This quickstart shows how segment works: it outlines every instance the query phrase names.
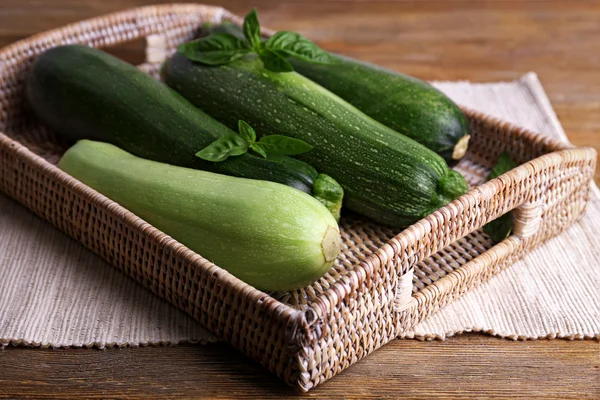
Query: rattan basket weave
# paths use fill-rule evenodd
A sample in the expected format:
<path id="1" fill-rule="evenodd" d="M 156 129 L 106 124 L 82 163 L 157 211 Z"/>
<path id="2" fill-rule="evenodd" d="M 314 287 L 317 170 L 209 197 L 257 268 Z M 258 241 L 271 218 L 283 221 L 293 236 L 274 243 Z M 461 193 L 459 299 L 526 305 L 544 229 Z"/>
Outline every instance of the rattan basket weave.
<path id="1" fill-rule="evenodd" d="M 184 4 L 145 7 L 81 22 L 19 42 L 0 50 L 0 190 L 17 200 L 162 297 L 194 317 L 213 332 L 265 366 L 290 385 L 305 391 L 332 377 L 514 262 L 530 249 L 565 229 L 584 213 L 597 155 L 593 149 L 576 149 L 466 109 L 473 133 L 469 152 L 456 168 L 466 176 L 473 190 L 400 233 L 353 215 L 341 221 L 344 243 L 343 254 L 325 277 L 303 290 L 287 293 L 264 293 L 253 288 L 193 252 L 102 195 L 64 173 L 54 166 L 68 145 L 31 116 L 24 101 L 23 81 L 33 58 L 47 48 L 68 43 L 83 43 L 98 48 L 146 37 L 147 63 L 140 67 L 153 74 L 162 60 L 174 51 L 176 45 L 193 37 L 201 23 L 228 19 L 239 23 L 240 19 L 222 8 Z M 515 234 L 495 246 L 480 229 L 484 224 L 514 209 Z M 506 149 L 521 166 L 494 180 L 483 184 L 493 161 Z"/>

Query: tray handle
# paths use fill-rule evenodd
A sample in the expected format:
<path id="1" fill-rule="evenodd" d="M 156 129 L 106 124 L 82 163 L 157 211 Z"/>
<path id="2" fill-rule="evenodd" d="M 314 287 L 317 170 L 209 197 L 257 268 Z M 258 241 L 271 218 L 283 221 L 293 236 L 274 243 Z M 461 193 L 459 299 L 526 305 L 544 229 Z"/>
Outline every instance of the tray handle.
<path id="1" fill-rule="evenodd" d="M 322 325 L 332 307 L 338 307 L 345 301 L 351 301 L 362 288 L 367 292 L 377 291 L 379 298 L 386 299 L 398 327 L 412 325 L 400 323 L 403 318 L 414 318 L 418 322 L 472 287 L 482 282 L 498 271 L 485 272 L 490 263 L 499 263 L 518 253 L 517 249 L 536 245 L 532 241 L 546 239 L 560 232 L 582 215 L 589 195 L 589 183 L 593 178 L 596 162 L 596 151 L 591 148 L 576 148 L 558 151 L 535 158 L 496 178 L 474 188 L 464 195 L 407 228 L 376 251 L 312 302 L 306 311 L 308 325 Z M 494 246 L 492 251 L 487 251 L 423 289 L 413 294 L 414 266 L 425 259 L 480 228 L 489 222 L 512 210 L 515 219 L 514 232 L 510 237 Z M 555 226 L 548 227 L 544 222 L 549 210 L 556 215 L 563 207 L 570 207 L 570 217 L 562 220 Z"/>
<path id="2" fill-rule="evenodd" d="M 491 263 L 505 260 L 512 255 L 522 255 L 523 251 L 557 234 L 583 215 L 589 194 L 590 183 L 593 179 L 597 155 L 595 150 L 590 148 L 576 148 L 547 154 L 525 163 L 502 175 L 471 190 L 466 194 L 403 231 L 389 242 L 393 250 L 393 258 L 387 262 L 388 268 L 395 268 L 398 273 L 394 309 L 398 312 L 419 308 L 427 303 L 443 305 L 447 302 L 439 296 L 455 298 L 488 278 L 490 274 L 484 276 L 486 267 Z M 412 285 L 414 266 L 425 259 L 509 211 L 513 211 L 513 234 L 487 251 L 417 293 L 413 294 Z M 553 223 L 555 214 L 563 211 L 567 206 L 570 210 L 567 218 L 562 219 L 560 224 Z M 429 307 L 421 307 L 429 315 L 436 311 Z M 456 285 L 459 275 L 464 285 Z"/>
<path id="3" fill-rule="evenodd" d="M 540 228 L 542 220 L 542 212 L 544 209 L 544 204 L 534 203 L 526 203 L 512 210 L 513 214 L 513 231 L 512 235 L 520 239 L 525 239 L 534 235 Z M 403 274 L 399 276 L 396 290 L 395 311 L 400 312 L 409 308 L 413 299 L 413 289 L 414 267 L 411 267 Z"/>

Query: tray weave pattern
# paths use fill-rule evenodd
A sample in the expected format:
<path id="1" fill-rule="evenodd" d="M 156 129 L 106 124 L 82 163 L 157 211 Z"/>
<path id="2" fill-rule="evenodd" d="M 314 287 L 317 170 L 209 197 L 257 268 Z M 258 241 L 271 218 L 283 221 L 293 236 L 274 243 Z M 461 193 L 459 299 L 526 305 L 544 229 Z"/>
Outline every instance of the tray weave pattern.
<path id="1" fill-rule="evenodd" d="M 596 160 L 595 150 L 573 148 L 470 110 L 465 110 L 473 131 L 469 153 L 455 168 L 465 175 L 472 189 L 466 194 L 400 233 L 355 215 L 344 216 L 341 224 L 344 248 L 334 267 L 319 281 L 304 289 L 285 293 L 262 293 L 191 251 L 114 202 L 62 172 L 55 165 L 69 144 L 35 120 L 25 102 L 23 84 L 32 59 L 44 50 L 61 44 L 76 43 L 105 48 L 145 37 L 147 61 L 139 67 L 155 77 L 161 62 L 181 43 L 194 37 L 202 23 L 229 20 L 240 23 L 240 18 L 221 8 L 191 4 L 175 4 L 140 8 L 89 20 L 31 37 L 0 50 L 0 189 L 160 296 L 191 315 L 210 330 L 262 364 L 290 385 L 305 391 L 325 381 L 405 331 L 519 259 L 525 252 L 561 232 L 584 214 Z M 514 234 L 496 246 L 479 228 L 512 209 L 515 225 Z M 516 169 L 484 184 L 493 162 L 506 149 L 520 165 Z"/>

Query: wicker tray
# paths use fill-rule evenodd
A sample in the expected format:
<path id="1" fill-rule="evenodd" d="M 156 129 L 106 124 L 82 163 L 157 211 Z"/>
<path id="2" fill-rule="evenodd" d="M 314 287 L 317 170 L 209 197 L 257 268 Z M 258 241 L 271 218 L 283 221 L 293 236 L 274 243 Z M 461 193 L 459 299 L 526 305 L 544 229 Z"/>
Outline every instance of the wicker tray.
<path id="1" fill-rule="evenodd" d="M 469 152 L 456 168 L 466 176 L 473 190 L 400 233 L 356 216 L 346 217 L 341 223 L 344 245 L 343 253 L 325 277 L 303 290 L 286 293 L 263 293 L 248 285 L 193 252 L 102 195 L 64 173 L 54 166 L 68 145 L 31 117 L 24 100 L 23 81 L 33 57 L 48 48 L 64 43 L 82 43 L 96 47 L 105 47 L 145 37 L 147 62 L 139 67 L 154 74 L 162 60 L 174 51 L 176 45 L 193 37 L 201 23 L 228 19 L 240 23 L 240 18 L 219 7 L 181 4 L 145 7 L 97 18 L 44 33 L 2 49 L 0 57 L 0 190 L 16 199 L 163 298 L 197 319 L 200 323 L 272 371 L 290 385 L 306 391 L 338 373 L 505 268 L 534 247 L 565 229 L 584 214 L 597 155 L 593 149 L 576 149 L 466 109 L 473 133 Z M 480 229 L 485 223 L 514 209 L 515 233 L 496 246 Z M 483 184 L 493 161 L 506 149 L 521 166 L 494 180 Z"/>

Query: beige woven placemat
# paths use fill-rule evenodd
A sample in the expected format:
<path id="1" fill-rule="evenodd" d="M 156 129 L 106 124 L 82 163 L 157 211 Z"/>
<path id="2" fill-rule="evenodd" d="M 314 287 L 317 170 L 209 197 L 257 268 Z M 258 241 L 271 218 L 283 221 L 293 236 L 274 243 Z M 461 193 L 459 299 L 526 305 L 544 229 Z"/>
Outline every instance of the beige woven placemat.
<path id="1" fill-rule="evenodd" d="M 5 196 L 0 194 L 0 346 L 8 344 L 44 346 L 133 346 L 150 344 L 213 341 L 213 337 L 190 318 L 149 292 L 71 239 Z M 600 338 L 600 226 L 600 192 L 594 188 L 588 212 L 584 219 L 564 233 L 533 252 L 483 286 L 470 292 L 418 326 L 410 337 L 427 338 L 440 338 L 466 331 L 481 331 L 505 337 L 528 339 L 547 337 L 576 338 Z M 535 74 L 528 74 L 518 81 L 504 83 L 474 84 L 467 82 L 445 82 L 435 84 L 460 103 L 498 116 L 530 129 L 566 140 L 564 133 Z"/>

